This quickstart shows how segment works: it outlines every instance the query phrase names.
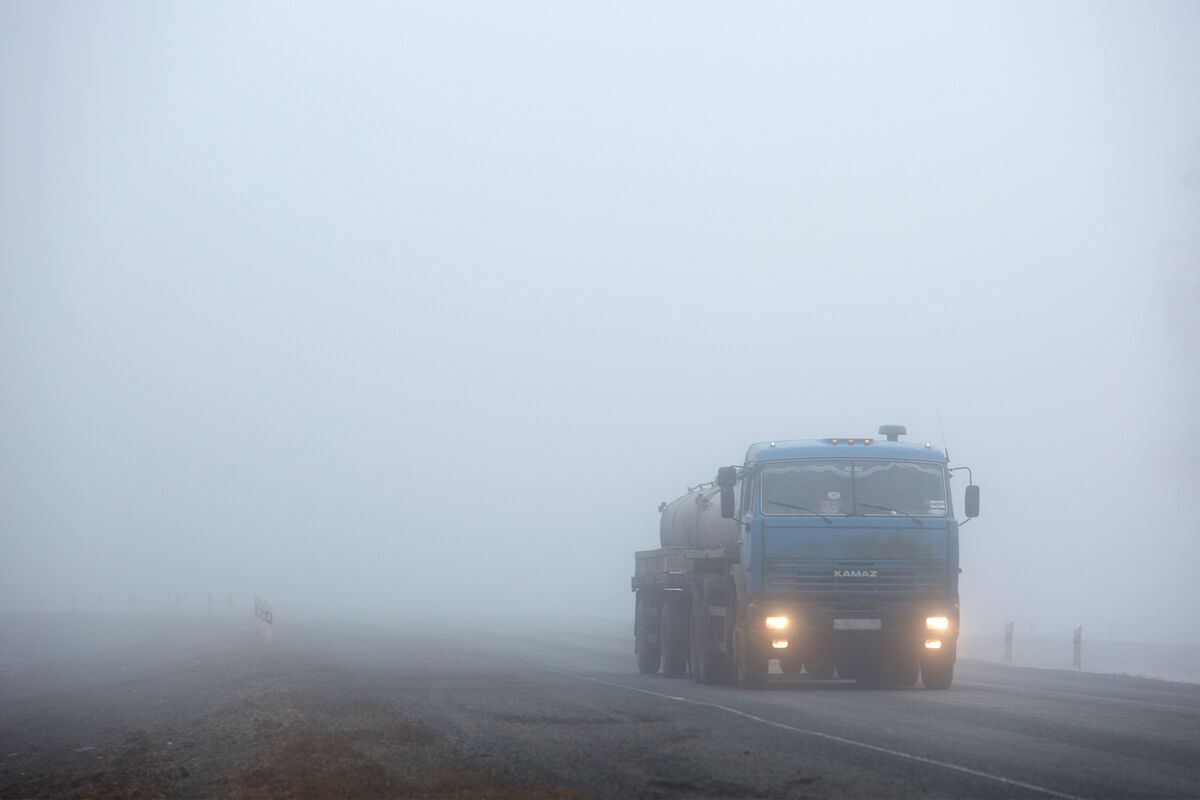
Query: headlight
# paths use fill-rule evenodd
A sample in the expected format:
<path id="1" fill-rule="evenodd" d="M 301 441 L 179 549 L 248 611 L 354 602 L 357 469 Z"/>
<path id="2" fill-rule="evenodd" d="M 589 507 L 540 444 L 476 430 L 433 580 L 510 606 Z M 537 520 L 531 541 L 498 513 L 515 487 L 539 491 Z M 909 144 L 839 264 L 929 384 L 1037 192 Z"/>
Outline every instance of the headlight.
<path id="1" fill-rule="evenodd" d="M 770 630 L 786 630 L 788 626 L 788 618 L 783 616 L 777 616 L 773 617 L 765 617 L 765 627 Z"/>
<path id="2" fill-rule="evenodd" d="M 926 622 L 927 629 L 931 630 L 946 631 L 949 627 L 949 620 L 945 617 L 927 617 Z"/>
<path id="3" fill-rule="evenodd" d="M 779 639 L 773 639 L 772 642 L 772 647 L 775 649 L 785 649 L 789 646 L 789 642 L 787 640 Z"/>

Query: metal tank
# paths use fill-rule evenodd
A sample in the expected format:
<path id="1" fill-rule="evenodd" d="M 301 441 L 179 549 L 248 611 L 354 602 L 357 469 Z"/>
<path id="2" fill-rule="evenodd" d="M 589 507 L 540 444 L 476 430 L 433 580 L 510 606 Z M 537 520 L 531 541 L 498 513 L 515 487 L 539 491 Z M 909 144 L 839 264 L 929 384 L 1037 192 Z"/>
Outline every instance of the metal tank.
<path id="1" fill-rule="evenodd" d="M 685 495 L 661 507 L 660 540 L 662 547 L 721 548 L 737 548 L 739 540 L 739 525 L 734 519 L 722 519 L 720 505 L 720 491 L 717 486 L 711 484 L 691 490 Z M 734 485 L 734 497 L 740 499 L 740 480 Z"/>

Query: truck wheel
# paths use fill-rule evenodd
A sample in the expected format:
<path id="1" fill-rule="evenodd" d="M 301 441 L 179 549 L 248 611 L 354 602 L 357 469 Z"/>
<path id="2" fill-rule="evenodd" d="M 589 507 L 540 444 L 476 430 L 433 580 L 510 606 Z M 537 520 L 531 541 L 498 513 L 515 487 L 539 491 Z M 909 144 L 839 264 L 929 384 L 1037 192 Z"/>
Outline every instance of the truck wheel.
<path id="1" fill-rule="evenodd" d="M 736 601 L 736 594 L 730 583 L 722 581 L 718 588 L 711 593 L 709 602 L 710 606 L 725 608 L 724 625 L 724 650 L 710 650 L 708 659 L 713 683 L 730 686 L 736 682 L 736 665 L 734 659 L 733 639 L 734 609 Z"/>
<path id="2" fill-rule="evenodd" d="M 661 598 L 657 593 L 641 588 L 636 595 L 635 646 L 639 671 L 643 674 L 655 674 L 660 670 L 661 650 L 659 637 L 660 629 L 659 614 Z"/>
<path id="3" fill-rule="evenodd" d="M 738 625 L 734 631 L 734 648 L 738 685 L 746 689 L 762 689 L 766 687 L 767 683 L 769 660 L 742 625 Z"/>
<path id="4" fill-rule="evenodd" d="M 662 666 L 665 676 L 673 678 L 685 677 L 689 654 L 688 615 L 688 604 L 686 595 L 682 592 L 667 592 L 662 606 L 661 617 L 661 634 Z"/>
<path id="5" fill-rule="evenodd" d="M 706 583 L 702 583 L 694 589 L 691 619 L 691 667 L 693 678 L 697 683 L 716 684 L 724 684 L 730 682 L 731 673 L 728 644 L 725 652 L 709 647 L 710 607 L 714 605 L 727 606 L 726 592 Z"/>
<path id="6" fill-rule="evenodd" d="M 956 647 L 952 645 L 935 654 L 924 654 L 920 661 L 921 682 L 927 690 L 946 690 L 951 686 L 953 678 L 956 654 Z"/>
<path id="7" fill-rule="evenodd" d="M 692 593 L 691 613 L 689 623 L 690 632 L 689 641 L 689 667 L 693 680 L 698 683 L 707 683 L 707 676 L 702 664 L 704 644 L 702 592 L 702 587 L 697 585 Z"/>

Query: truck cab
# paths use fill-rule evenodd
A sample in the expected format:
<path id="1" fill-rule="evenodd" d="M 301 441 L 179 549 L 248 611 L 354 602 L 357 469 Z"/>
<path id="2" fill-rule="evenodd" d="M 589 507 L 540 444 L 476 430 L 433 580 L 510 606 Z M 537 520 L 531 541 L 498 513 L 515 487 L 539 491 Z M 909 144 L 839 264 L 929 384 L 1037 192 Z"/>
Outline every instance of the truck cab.
<path id="1" fill-rule="evenodd" d="M 752 444 L 739 477 L 740 564 L 733 570 L 746 645 L 741 672 L 765 672 L 764 658 L 779 657 L 785 672 L 804 668 L 815 676 L 827 677 L 834 673 L 877 683 L 913 684 L 921 668 L 927 685 L 950 685 L 959 621 L 959 546 L 946 455 L 930 446 L 875 439 L 846 437 L 817 440 Z"/>

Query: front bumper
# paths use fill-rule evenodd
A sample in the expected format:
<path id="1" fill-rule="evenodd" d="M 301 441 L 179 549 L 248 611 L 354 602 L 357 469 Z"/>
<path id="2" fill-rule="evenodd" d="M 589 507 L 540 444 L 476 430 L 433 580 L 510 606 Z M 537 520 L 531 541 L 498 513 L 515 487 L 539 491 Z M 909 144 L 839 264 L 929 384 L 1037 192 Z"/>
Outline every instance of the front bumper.
<path id="1" fill-rule="evenodd" d="M 919 650 L 949 648 L 957 641 L 959 630 L 958 603 L 933 600 L 882 604 L 876 601 L 868 603 L 801 601 L 790 599 L 765 599 L 749 604 L 748 632 L 775 655 L 836 647 L 851 647 L 877 641 L 888 647 Z M 945 618 L 945 628 L 931 627 L 926 622 L 931 618 Z M 783 627 L 767 625 L 767 619 L 787 619 Z"/>

